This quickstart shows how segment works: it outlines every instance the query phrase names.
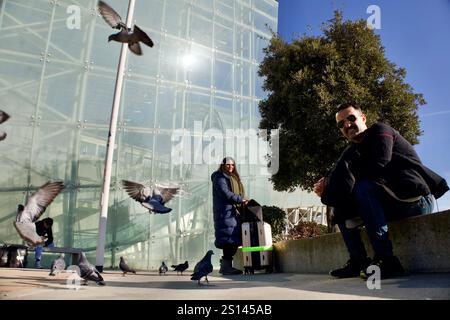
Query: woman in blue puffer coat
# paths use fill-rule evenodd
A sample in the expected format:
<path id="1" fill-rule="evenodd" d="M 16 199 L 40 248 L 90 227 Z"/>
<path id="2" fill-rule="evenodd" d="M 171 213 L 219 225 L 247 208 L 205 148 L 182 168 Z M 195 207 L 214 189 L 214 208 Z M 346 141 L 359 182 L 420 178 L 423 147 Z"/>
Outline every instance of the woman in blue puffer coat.
<path id="1" fill-rule="evenodd" d="M 242 271 L 232 267 L 233 257 L 237 251 L 238 247 L 242 244 L 241 229 L 241 221 L 237 207 L 248 202 L 245 198 L 245 191 L 236 168 L 234 159 L 230 157 L 225 157 L 222 162 L 218 170 L 214 172 L 211 176 L 213 187 L 213 206 L 215 234 L 215 246 L 223 251 L 223 255 L 220 261 L 220 268 L 219 273 L 226 275 L 242 274 Z"/>

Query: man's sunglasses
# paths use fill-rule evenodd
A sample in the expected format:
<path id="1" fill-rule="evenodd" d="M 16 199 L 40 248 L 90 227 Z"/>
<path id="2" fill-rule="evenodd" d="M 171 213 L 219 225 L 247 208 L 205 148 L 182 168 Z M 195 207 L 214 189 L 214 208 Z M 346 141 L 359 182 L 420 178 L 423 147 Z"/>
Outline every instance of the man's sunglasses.
<path id="1" fill-rule="evenodd" d="M 354 123 L 357 119 L 358 118 L 354 115 L 352 114 L 348 116 L 347 116 L 346 120 L 350 121 L 350 122 Z M 344 127 L 345 121 L 345 120 L 340 120 L 342 121 L 337 122 L 337 126 L 340 130 L 341 129 Z"/>

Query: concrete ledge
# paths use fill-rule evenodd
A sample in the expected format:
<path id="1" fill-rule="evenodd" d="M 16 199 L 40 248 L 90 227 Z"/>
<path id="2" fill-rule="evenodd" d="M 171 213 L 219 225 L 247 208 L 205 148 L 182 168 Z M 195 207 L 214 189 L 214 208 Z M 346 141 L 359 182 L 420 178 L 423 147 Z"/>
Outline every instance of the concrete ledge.
<path id="1" fill-rule="evenodd" d="M 394 253 L 400 260 L 405 269 L 410 272 L 450 272 L 450 210 L 443 212 L 413 217 L 394 222 L 388 223 L 390 238 L 393 243 Z M 340 233 L 326 235 L 307 239 L 285 241 L 274 244 L 274 267 L 277 272 L 300 273 L 327 273 L 332 269 L 343 265 L 348 259 L 348 253 Z M 369 256 L 374 256 L 369 243 L 364 229 L 361 234 Z M 236 267 L 240 266 L 243 260 L 239 250 L 236 259 Z"/>

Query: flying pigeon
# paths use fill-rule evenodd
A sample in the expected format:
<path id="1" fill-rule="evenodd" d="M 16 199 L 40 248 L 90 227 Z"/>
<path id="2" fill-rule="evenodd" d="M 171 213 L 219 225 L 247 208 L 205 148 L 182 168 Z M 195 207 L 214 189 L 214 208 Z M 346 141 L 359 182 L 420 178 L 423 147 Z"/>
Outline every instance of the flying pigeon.
<path id="1" fill-rule="evenodd" d="M 94 266 L 90 264 L 86 257 L 84 252 L 81 252 L 80 258 L 79 259 L 78 266 L 80 270 L 80 272 L 79 276 L 85 280 L 85 285 L 87 285 L 89 279 L 90 280 L 95 282 L 99 285 L 105 285 L 104 279 L 98 271 Z"/>
<path id="2" fill-rule="evenodd" d="M 7 113 L 1 110 L 0 111 L 0 124 L 8 120 L 10 117 Z M 0 141 L 4 140 L 7 136 L 7 133 L 2 131 L 0 131 Z"/>
<path id="3" fill-rule="evenodd" d="M 213 271 L 213 267 L 211 261 L 211 256 L 214 254 L 212 250 L 209 250 L 203 258 L 195 265 L 194 272 L 191 276 L 191 280 L 197 280 L 200 287 L 201 283 L 200 285 L 200 278 L 205 277 L 206 282 L 209 283 L 207 276 L 207 275 Z"/>
<path id="4" fill-rule="evenodd" d="M 184 261 L 186 262 L 181 264 L 175 265 L 170 266 L 175 269 L 174 270 L 174 271 L 177 271 L 177 275 L 179 271 L 180 273 L 181 271 L 181 276 L 184 270 L 185 271 L 189 266 L 188 261 Z"/>
<path id="5" fill-rule="evenodd" d="M 123 257 L 120 257 L 120 261 L 119 266 L 120 270 L 123 272 L 123 276 L 125 276 L 128 272 L 136 274 L 136 271 L 130 268 L 125 261 Z"/>
<path id="6" fill-rule="evenodd" d="M 49 181 L 42 186 L 34 193 L 31 196 L 24 207 L 21 203 L 18 206 L 18 210 L 15 223 L 13 223 L 21 238 L 27 242 L 31 246 L 37 246 L 45 243 L 45 239 L 37 234 L 36 231 L 35 223 L 45 211 L 45 210 L 64 187 L 63 183 L 61 181 L 51 182 Z"/>
<path id="7" fill-rule="evenodd" d="M 107 4 L 102 1 L 98 1 L 98 7 L 99 11 L 103 18 L 112 28 L 121 30 L 119 33 L 110 35 L 108 39 L 108 42 L 112 40 L 123 43 L 128 43 L 129 50 L 138 55 L 142 55 L 142 50 L 139 42 L 142 42 L 152 48 L 154 44 L 150 37 L 135 24 L 132 32 L 125 24 L 119 14 Z"/>
<path id="8" fill-rule="evenodd" d="M 164 261 L 163 261 L 160 267 L 159 268 L 159 272 L 160 276 L 162 274 L 166 275 L 165 274 L 168 270 L 168 268 Z"/>
<path id="9" fill-rule="evenodd" d="M 66 268 L 66 264 L 64 258 L 64 254 L 62 253 L 59 257 L 52 262 L 49 275 L 51 276 L 55 276 Z"/>
<path id="10" fill-rule="evenodd" d="M 164 204 L 172 199 L 174 195 L 178 193 L 180 187 L 171 187 L 155 186 L 152 192 L 151 188 L 138 183 L 126 180 L 122 180 L 122 183 L 125 189 L 129 196 L 138 202 L 143 206 L 149 210 L 149 212 L 152 212 L 160 214 L 164 214 L 170 212 L 172 209 L 164 206 Z"/>

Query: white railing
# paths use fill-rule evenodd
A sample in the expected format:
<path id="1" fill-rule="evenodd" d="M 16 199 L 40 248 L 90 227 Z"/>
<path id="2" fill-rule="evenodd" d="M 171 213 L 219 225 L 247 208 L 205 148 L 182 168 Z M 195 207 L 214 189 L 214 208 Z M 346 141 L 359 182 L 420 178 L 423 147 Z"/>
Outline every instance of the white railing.
<path id="1" fill-rule="evenodd" d="M 306 206 L 302 207 L 292 208 L 285 209 L 286 215 L 286 234 L 288 234 L 290 230 L 294 228 L 298 225 L 300 221 L 309 221 L 309 222 L 313 221 L 319 224 L 327 225 L 326 206 L 320 205 L 316 206 Z"/>

